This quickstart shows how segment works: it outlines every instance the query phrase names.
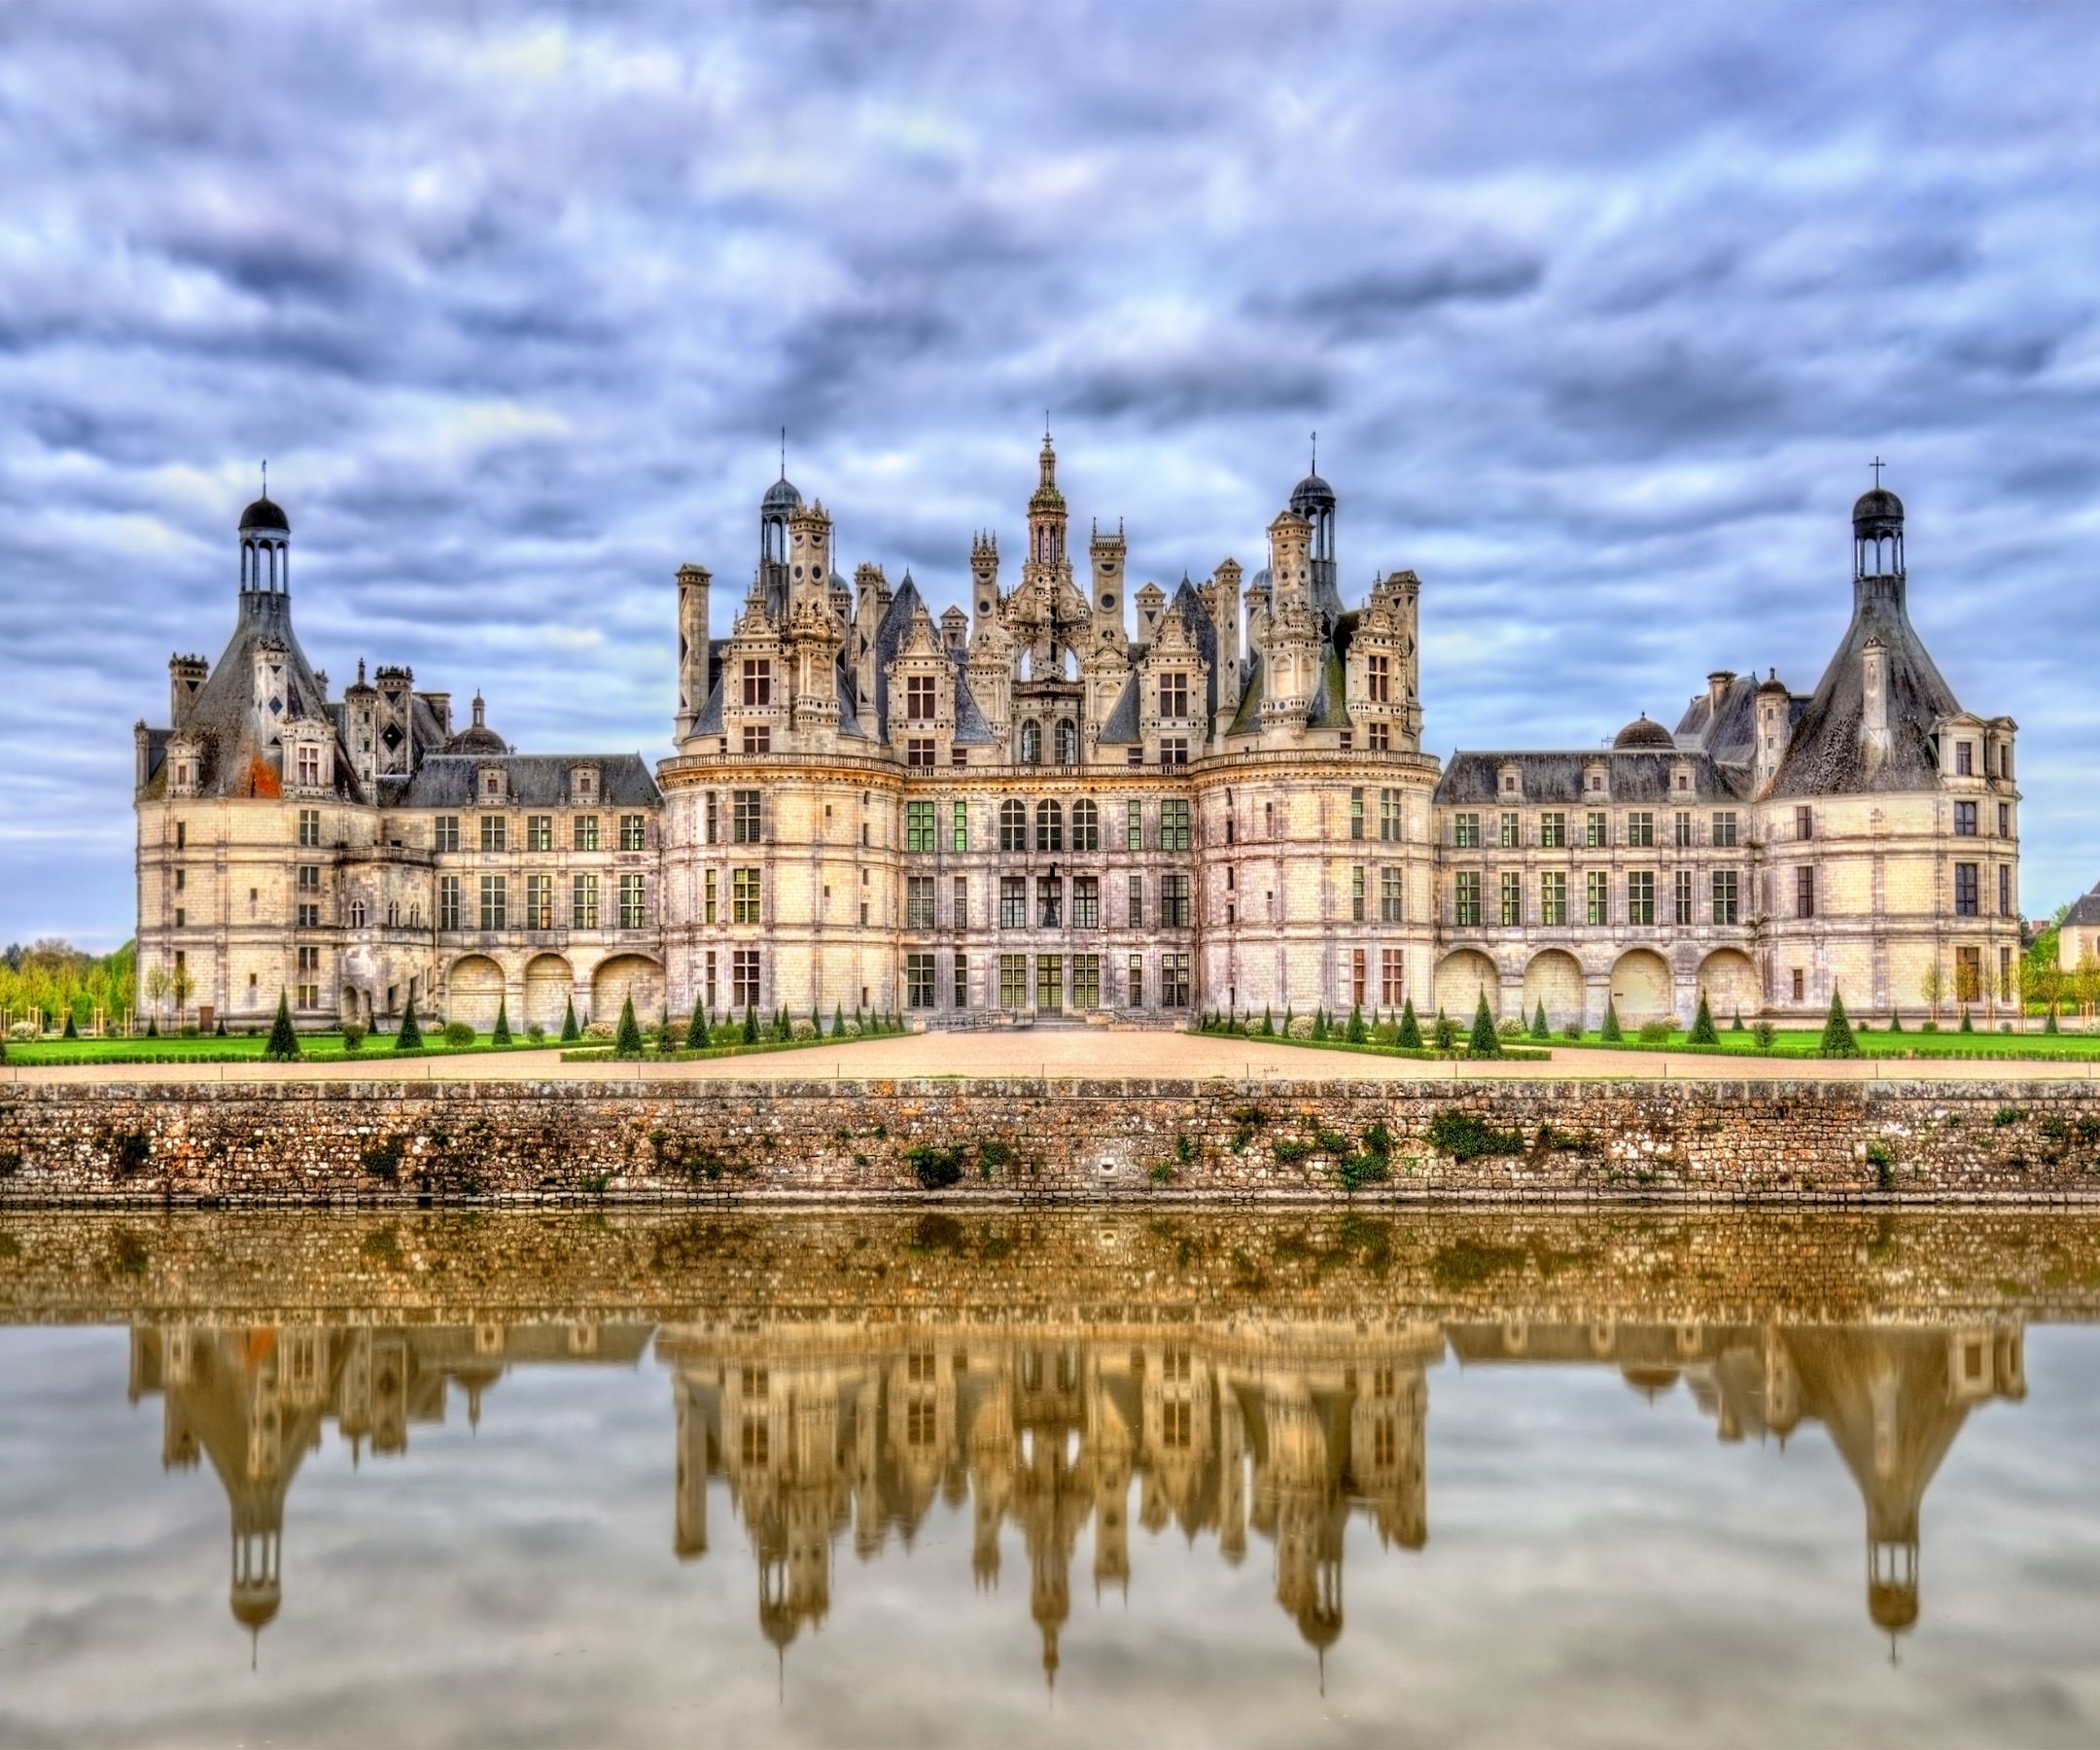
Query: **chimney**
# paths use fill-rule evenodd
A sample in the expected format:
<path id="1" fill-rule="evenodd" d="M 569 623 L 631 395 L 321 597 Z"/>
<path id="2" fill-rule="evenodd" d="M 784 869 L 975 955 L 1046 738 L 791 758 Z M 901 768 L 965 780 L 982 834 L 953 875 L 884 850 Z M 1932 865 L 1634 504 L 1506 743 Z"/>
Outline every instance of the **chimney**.
<path id="1" fill-rule="evenodd" d="M 1710 672 L 1707 678 L 1707 693 L 1710 715 L 1709 720 L 1720 713 L 1727 692 L 1735 677 L 1734 672 L 1723 669 Z"/>
<path id="2" fill-rule="evenodd" d="M 690 564 L 680 567 L 676 575 L 679 644 L 679 704 L 677 733 L 681 740 L 689 735 L 706 702 L 708 688 L 711 575 L 705 568 Z"/>
<path id="3" fill-rule="evenodd" d="M 1888 670 L 1888 650 L 1878 635 L 1870 635 L 1862 650 L 1863 688 L 1862 737 L 1869 753 L 1870 766 L 1876 765 L 1889 749 Z"/>
<path id="4" fill-rule="evenodd" d="M 170 727 L 177 729 L 183 727 L 197 693 L 201 690 L 208 674 L 208 663 L 202 655 L 171 655 L 169 666 L 170 687 Z"/>

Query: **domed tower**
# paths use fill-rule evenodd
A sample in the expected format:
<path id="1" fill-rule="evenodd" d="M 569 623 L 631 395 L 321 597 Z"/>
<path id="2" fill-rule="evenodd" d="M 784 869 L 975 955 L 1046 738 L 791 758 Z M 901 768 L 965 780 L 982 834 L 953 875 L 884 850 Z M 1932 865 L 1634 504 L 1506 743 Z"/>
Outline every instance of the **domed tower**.
<path id="1" fill-rule="evenodd" d="M 1330 625 L 1342 612 L 1336 554 L 1336 526 L 1337 497 L 1332 486 L 1316 472 L 1316 446 L 1312 453 L 1312 469 L 1292 490 L 1288 507 L 1311 525 L 1310 550 L 1314 612 L 1323 615 Z"/>
<path id="2" fill-rule="evenodd" d="M 267 495 L 266 464 L 262 493 L 242 511 L 238 528 L 240 562 L 240 606 L 242 618 L 281 622 L 289 617 L 289 520 L 283 508 Z"/>
<path id="3" fill-rule="evenodd" d="M 1855 542 L 1855 578 L 1860 580 L 1887 578 L 1901 579 L 1905 574 L 1904 545 L 1904 506 L 1897 495 L 1878 484 L 1878 464 L 1876 484 L 1857 499 L 1852 513 Z"/>
<path id="4" fill-rule="evenodd" d="M 780 476 L 763 494 L 760 506 L 760 554 L 752 590 L 753 596 L 764 601 L 770 614 L 777 619 L 786 616 L 791 520 L 802 508 L 802 496 L 785 473 L 785 435 L 783 431 Z"/>
<path id="5" fill-rule="evenodd" d="M 1026 567 L 1030 574 L 1052 572 L 1064 564 L 1067 552 L 1068 506 L 1056 480 L 1056 454 L 1047 424 L 1039 456 L 1039 483 L 1029 503 L 1030 544 Z"/>

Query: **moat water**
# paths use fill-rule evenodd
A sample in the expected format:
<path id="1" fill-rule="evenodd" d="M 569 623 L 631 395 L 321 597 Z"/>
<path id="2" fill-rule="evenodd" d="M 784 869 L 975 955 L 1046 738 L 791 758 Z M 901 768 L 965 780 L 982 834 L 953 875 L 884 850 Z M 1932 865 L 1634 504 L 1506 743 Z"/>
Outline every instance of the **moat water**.
<path id="1" fill-rule="evenodd" d="M 2100 1728 L 2100 1223 L 2076 1217 L 1283 1216 L 1225 1212 L 968 1216 L 0 1216 L 0 1744 L 925 1743 L 2092 1743 Z"/>

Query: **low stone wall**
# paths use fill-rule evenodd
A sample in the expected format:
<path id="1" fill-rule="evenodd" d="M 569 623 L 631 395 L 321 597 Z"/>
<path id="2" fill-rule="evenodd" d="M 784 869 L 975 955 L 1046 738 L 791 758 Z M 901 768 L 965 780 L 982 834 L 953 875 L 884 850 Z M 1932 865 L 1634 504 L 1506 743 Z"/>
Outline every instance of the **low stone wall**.
<path id="1" fill-rule="evenodd" d="M 914 1079 L 895 1081 L 46 1084 L 0 1087 L 0 1207 L 89 1203 L 368 1203 L 792 1200 L 1041 1201 L 1301 1198 L 1556 1200 L 1645 1199 L 1698 1203 L 1958 1200 L 2064 1201 L 2100 1197 L 2100 1092 L 2078 1083 L 1581 1083 L 1517 1080 L 1275 1082 Z"/>

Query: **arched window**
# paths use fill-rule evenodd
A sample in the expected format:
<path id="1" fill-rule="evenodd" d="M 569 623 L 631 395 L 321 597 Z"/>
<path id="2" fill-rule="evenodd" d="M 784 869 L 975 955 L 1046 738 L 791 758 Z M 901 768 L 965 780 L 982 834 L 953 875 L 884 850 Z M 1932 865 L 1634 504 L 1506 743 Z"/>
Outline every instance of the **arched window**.
<path id="1" fill-rule="evenodd" d="M 351 900 L 349 908 L 349 926 L 354 929 L 361 929 L 365 928 L 367 919 L 367 909 L 365 901 L 361 898 Z"/>
<path id="2" fill-rule="evenodd" d="M 1036 807 L 1036 851 L 1041 852 L 1058 852 L 1063 850 L 1063 817 L 1061 805 L 1054 801 L 1042 801 Z"/>
<path id="3" fill-rule="evenodd" d="M 1001 803 L 999 814 L 999 850 L 1004 851 L 1026 852 L 1027 848 L 1027 816 L 1025 804 L 1017 799 L 1009 799 Z"/>
<path id="4" fill-rule="evenodd" d="M 400 926 L 400 906 L 398 900 L 390 900 L 388 905 L 387 920 L 387 928 L 397 929 Z"/>
<path id="5" fill-rule="evenodd" d="M 1100 850 L 1100 820 L 1098 804 L 1091 799 L 1082 799 L 1075 802 L 1071 817 L 1071 849 L 1075 852 L 1090 852 Z"/>
<path id="6" fill-rule="evenodd" d="M 1039 764 L 1041 760 L 1041 726 L 1036 720 L 1031 719 L 1024 722 L 1021 729 L 1020 752 L 1021 762 L 1025 764 Z"/>
<path id="7" fill-rule="evenodd" d="M 1060 719 L 1056 727 L 1056 757 L 1059 764 L 1075 764 L 1078 756 L 1078 740 L 1076 726 L 1072 719 Z"/>

